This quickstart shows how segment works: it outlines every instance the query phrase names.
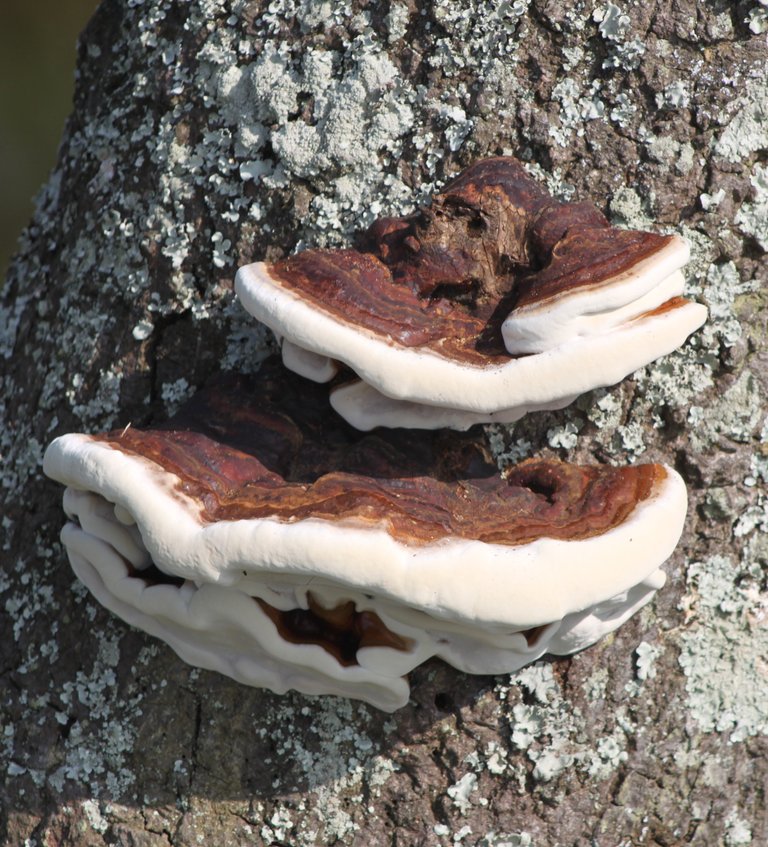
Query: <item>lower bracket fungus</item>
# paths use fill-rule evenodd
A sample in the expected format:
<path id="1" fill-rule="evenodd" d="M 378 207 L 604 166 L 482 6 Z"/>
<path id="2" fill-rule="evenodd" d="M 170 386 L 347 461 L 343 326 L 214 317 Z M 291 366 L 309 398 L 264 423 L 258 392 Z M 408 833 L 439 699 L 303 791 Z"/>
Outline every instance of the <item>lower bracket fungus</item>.
<path id="1" fill-rule="evenodd" d="M 359 698 L 389 711 L 408 702 L 407 672 L 434 655 L 469 673 L 510 673 L 545 653 L 568 654 L 591 644 L 642 607 L 665 581 L 660 567 L 676 546 L 686 513 L 686 489 L 676 472 L 662 465 L 582 467 L 549 460 L 530 460 L 500 476 L 479 441 L 463 433 L 390 430 L 362 434 L 340 421 L 330 407 L 327 391 L 268 363 L 255 380 L 228 377 L 196 395 L 170 422 L 148 429 L 129 428 L 99 435 L 65 434 L 50 445 L 43 460 L 45 473 L 67 486 L 63 503 L 69 519 L 61 535 L 74 571 L 101 603 L 130 623 L 166 641 L 186 661 L 277 692 L 293 689 Z"/>
<path id="2" fill-rule="evenodd" d="M 616 383 L 636 369 L 677 348 L 706 318 L 706 307 L 682 298 L 688 246 L 679 236 L 613 228 L 596 208 L 586 203 L 560 203 L 549 196 L 514 158 L 498 157 L 477 162 L 447 186 L 428 207 L 404 218 L 379 218 L 360 239 L 359 249 L 307 250 L 278 262 L 249 264 L 237 271 L 236 290 L 244 307 L 282 339 L 285 366 L 316 381 L 331 381 L 333 407 L 358 429 L 378 426 L 465 429 L 478 422 L 513 422 L 529 411 L 562 408 L 584 391 Z"/>

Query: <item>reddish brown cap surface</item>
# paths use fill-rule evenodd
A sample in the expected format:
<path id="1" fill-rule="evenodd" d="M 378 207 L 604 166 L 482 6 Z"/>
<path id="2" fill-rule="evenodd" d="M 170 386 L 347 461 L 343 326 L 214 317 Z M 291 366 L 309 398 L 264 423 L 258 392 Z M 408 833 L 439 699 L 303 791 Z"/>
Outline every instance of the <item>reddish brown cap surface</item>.
<path id="1" fill-rule="evenodd" d="M 380 218 L 360 237 L 358 250 L 308 250 L 268 266 L 268 272 L 290 291 L 341 321 L 390 338 L 402 346 L 427 348 L 470 363 L 487 364 L 490 358 L 509 359 L 501 338 L 500 325 L 513 309 L 608 284 L 671 243 L 673 236 L 614 228 L 594 206 L 586 203 L 565 204 L 554 200 L 512 157 L 498 157 L 480 161 L 463 172 L 426 207 L 404 218 Z"/>
<path id="2" fill-rule="evenodd" d="M 289 522 L 312 518 L 360 526 L 384 526 L 392 536 L 406 543 L 421 544 L 452 537 L 515 545 L 541 537 L 569 539 L 593 537 L 619 524 L 667 473 L 663 467 L 654 465 L 627 467 L 582 467 L 549 460 L 532 460 L 517 467 L 502 480 L 478 440 L 466 435 L 395 430 L 363 434 L 340 422 L 330 408 L 326 389 L 290 375 L 278 366 L 267 365 L 258 379 L 228 378 L 200 393 L 165 426 L 144 430 L 132 427 L 96 437 L 121 451 L 146 457 L 180 480 L 180 493 L 201 504 L 204 522 L 270 517 Z"/>

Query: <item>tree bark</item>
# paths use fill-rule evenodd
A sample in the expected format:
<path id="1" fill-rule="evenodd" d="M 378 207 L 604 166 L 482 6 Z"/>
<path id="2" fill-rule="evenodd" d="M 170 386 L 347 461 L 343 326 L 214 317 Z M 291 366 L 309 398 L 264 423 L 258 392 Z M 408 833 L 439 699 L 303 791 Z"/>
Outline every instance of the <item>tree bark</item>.
<path id="1" fill-rule="evenodd" d="M 454 0 L 370 2 L 105 0 L 81 37 L 75 103 L 54 169 L 5 284 L 0 325 L 2 492 L 2 663 L 0 841 L 10 845 L 364 844 L 369 845 L 739 845 L 768 843 L 768 625 L 768 495 L 766 299 L 768 232 L 768 7 L 752 2 L 653 0 L 643 3 Z M 509 678 L 471 677 L 433 661 L 412 674 L 412 703 L 387 718 L 367 706 L 336 698 L 278 697 L 183 665 L 169 649 L 107 614 L 74 580 L 58 540 L 61 490 L 40 475 L 41 451 L 56 434 L 157 421 L 220 370 L 254 371 L 274 342 L 235 303 L 231 283 L 238 264 L 286 255 L 299 244 L 337 245 L 380 214 L 403 214 L 465 165 L 499 152 L 518 155 L 561 197 L 592 201 L 617 223 L 683 233 L 693 246 L 689 292 L 710 306 L 710 322 L 686 346 L 613 388 L 589 394 L 561 413 L 531 415 L 515 427 L 488 427 L 488 438 L 501 463 L 536 454 L 599 462 L 668 461 L 686 476 L 691 501 L 686 531 L 655 602 L 608 639 L 572 658 L 541 661 Z"/>

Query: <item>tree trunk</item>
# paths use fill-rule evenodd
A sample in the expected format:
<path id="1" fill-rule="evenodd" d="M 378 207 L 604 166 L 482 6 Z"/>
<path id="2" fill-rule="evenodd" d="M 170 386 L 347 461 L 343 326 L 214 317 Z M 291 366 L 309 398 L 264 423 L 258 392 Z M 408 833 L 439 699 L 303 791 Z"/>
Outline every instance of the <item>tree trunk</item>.
<path id="1" fill-rule="evenodd" d="M 81 38 L 76 96 L 55 171 L 43 192 L 3 292 L 0 344 L 2 391 L 2 699 L 0 833 L 8 845 L 362 844 L 367 845 L 739 845 L 767 843 L 768 593 L 764 568 L 768 552 L 768 435 L 762 403 L 768 389 L 765 298 L 768 202 L 768 7 L 749 1 L 648 0 L 643 3 L 455 0 L 438 3 L 209 0 L 105 0 Z M 41 452 L 54 435 L 160 420 L 216 371 L 254 371 L 274 342 L 234 301 L 231 281 L 239 264 L 288 254 L 298 244 L 336 245 L 380 214 L 402 214 L 465 165 L 498 152 L 520 156 L 561 197 L 592 201 L 620 225 L 680 232 L 691 242 L 690 293 L 710 306 L 710 322 L 682 348 L 609 390 L 592 392 L 561 413 L 531 415 L 514 428 L 490 427 L 487 434 L 501 462 L 535 454 L 604 462 L 668 461 L 684 474 L 691 498 L 686 534 L 666 569 L 669 579 L 652 605 L 604 641 L 572 658 L 541 661 L 509 678 L 467 676 L 434 660 L 411 675 L 412 703 L 389 717 L 346 699 L 273 695 L 182 664 L 171 650 L 110 616 L 74 580 L 58 540 L 61 489 L 40 475 Z"/>

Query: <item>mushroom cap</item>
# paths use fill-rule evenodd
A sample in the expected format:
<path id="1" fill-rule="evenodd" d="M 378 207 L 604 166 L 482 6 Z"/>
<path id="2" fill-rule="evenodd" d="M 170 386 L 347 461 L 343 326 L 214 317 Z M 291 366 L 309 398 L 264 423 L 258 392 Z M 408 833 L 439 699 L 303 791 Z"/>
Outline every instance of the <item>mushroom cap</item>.
<path id="1" fill-rule="evenodd" d="M 71 519 L 61 534 L 73 566 L 98 599 L 127 620 L 167 640 L 184 658 L 254 684 L 362 697 L 384 708 L 394 708 L 408 696 L 400 676 L 432 654 L 468 671 L 490 673 L 513 670 L 547 651 L 571 652 L 612 629 L 650 598 L 665 578 L 658 569 L 675 547 L 685 515 L 686 494 L 678 474 L 660 465 L 585 468 L 542 459 L 527 462 L 500 477 L 475 439 L 453 433 L 386 431 L 365 435 L 340 422 L 331 411 L 324 388 L 285 375 L 270 365 L 258 381 L 231 378 L 198 394 L 171 422 L 151 429 L 130 428 L 94 436 L 71 434 L 56 439 L 45 452 L 44 472 L 68 486 L 64 506 Z"/>
<path id="2" fill-rule="evenodd" d="M 677 348 L 706 318 L 706 308 L 683 299 L 682 266 L 688 261 L 689 249 L 681 237 L 613 228 L 590 204 L 562 204 L 549 197 L 513 158 L 498 157 L 470 167 L 434 199 L 432 206 L 404 218 L 381 218 L 361 238 L 358 250 L 308 250 L 276 263 L 255 263 L 239 269 L 234 285 L 245 308 L 283 338 L 285 365 L 317 381 L 331 380 L 344 364 L 375 392 L 407 405 L 390 404 L 391 415 L 378 425 L 463 428 L 479 422 L 517 419 L 529 409 L 559 408 L 569 398 L 596 387 L 613 384 L 637 368 Z M 339 400 L 335 408 L 352 423 L 372 418 L 364 407 Z"/>

